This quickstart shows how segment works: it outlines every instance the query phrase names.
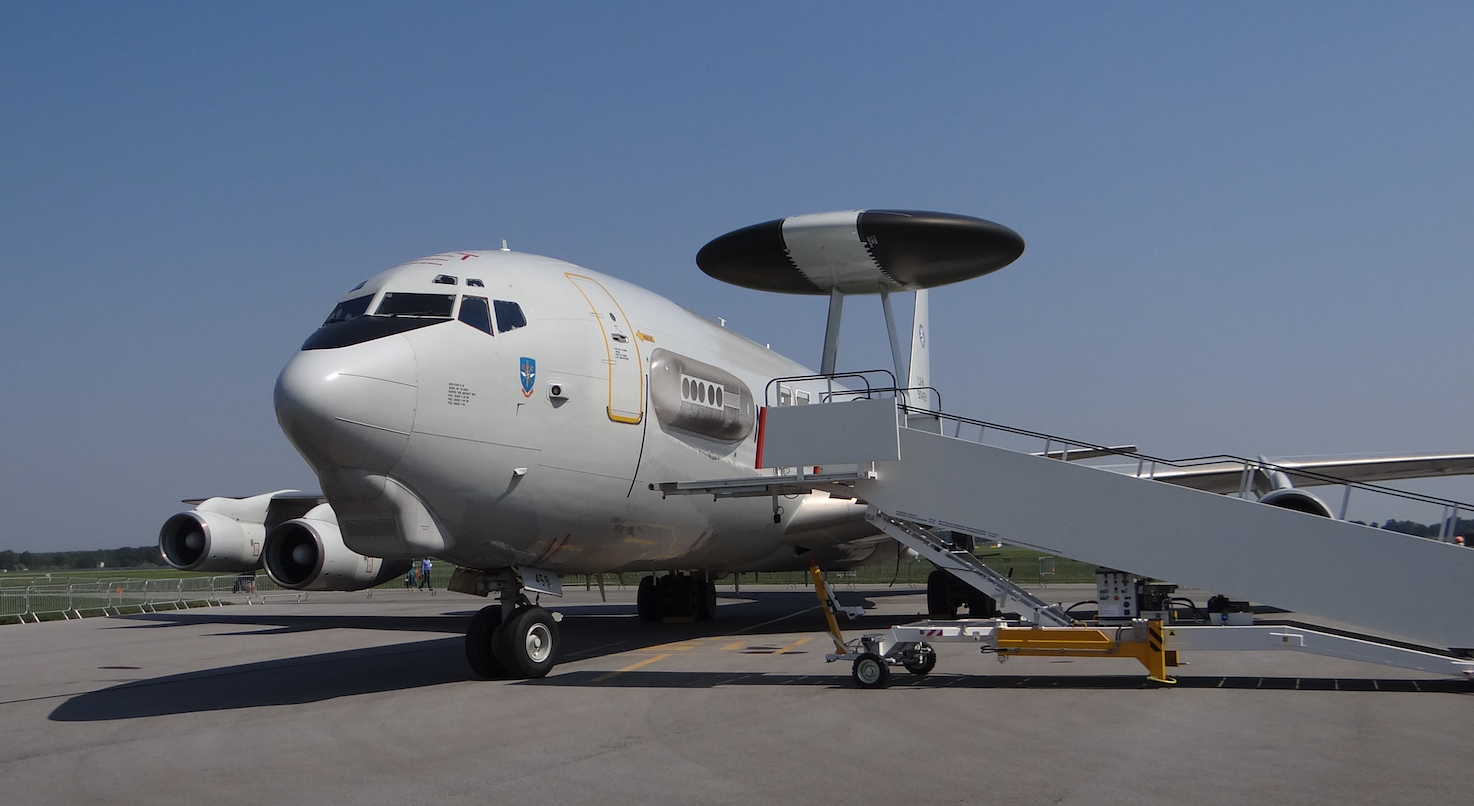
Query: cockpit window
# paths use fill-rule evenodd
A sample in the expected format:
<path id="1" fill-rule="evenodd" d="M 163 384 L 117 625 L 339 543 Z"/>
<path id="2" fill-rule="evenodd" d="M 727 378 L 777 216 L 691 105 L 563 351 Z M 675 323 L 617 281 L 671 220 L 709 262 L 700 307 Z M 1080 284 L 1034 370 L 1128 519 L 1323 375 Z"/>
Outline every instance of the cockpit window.
<path id="1" fill-rule="evenodd" d="M 455 295 L 416 293 L 386 293 L 374 314 L 378 316 L 450 319 L 454 307 Z"/>
<path id="2" fill-rule="evenodd" d="M 436 276 L 432 281 L 433 284 L 457 285 L 457 277 L 448 275 L 442 274 Z"/>
<path id="3" fill-rule="evenodd" d="M 487 299 L 467 296 L 463 298 L 460 309 L 459 316 L 460 321 L 492 335 L 490 315 Z"/>
<path id="4" fill-rule="evenodd" d="M 495 311 L 498 331 L 505 332 L 526 326 L 527 322 L 519 305 L 515 302 L 500 300 L 493 300 L 493 306 Z"/>
<path id="5" fill-rule="evenodd" d="M 477 278 L 467 278 L 466 285 L 470 287 L 484 287 L 484 284 L 482 280 Z"/>
<path id="6" fill-rule="evenodd" d="M 323 324 L 323 327 L 363 316 L 373 296 L 369 294 L 342 302 L 337 305 Z"/>

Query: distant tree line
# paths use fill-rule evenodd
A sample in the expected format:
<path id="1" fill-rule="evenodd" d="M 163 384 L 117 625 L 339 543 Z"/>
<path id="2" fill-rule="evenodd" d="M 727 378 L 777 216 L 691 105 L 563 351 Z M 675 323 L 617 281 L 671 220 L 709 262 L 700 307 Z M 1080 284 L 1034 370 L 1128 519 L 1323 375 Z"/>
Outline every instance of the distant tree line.
<path id="1" fill-rule="evenodd" d="M 1380 528 L 1416 536 L 1436 538 L 1443 534 L 1445 523 L 1423 524 L 1412 521 L 1402 521 L 1394 519 L 1388 519 Z M 1457 535 L 1464 536 L 1467 540 L 1470 535 L 1474 535 L 1474 520 L 1459 518 L 1453 524 L 1453 528 L 1449 533 L 1450 537 Z"/>
<path id="2" fill-rule="evenodd" d="M 158 546 L 144 546 L 97 550 L 57 552 L 40 552 L 0 550 L 0 569 L 7 571 L 71 569 L 96 569 L 99 563 L 104 563 L 106 568 L 138 568 L 157 567 L 162 563 Z"/>

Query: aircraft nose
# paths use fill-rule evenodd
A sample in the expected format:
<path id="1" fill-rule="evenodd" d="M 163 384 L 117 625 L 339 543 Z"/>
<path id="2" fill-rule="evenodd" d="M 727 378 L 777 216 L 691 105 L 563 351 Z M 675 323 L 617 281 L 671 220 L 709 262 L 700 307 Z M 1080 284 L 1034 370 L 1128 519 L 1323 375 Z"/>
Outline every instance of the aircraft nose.
<path id="1" fill-rule="evenodd" d="M 385 473 L 392 469 L 406 446 L 414 419 L 417 395 L 418 367 L 411 344 L 401 336 L 393 336 L 340 348 L 302 350 L 282 370 L 275 387 L 274 400 L 278 420 L 285 434 L 316 472 L 348 467 Z"/>

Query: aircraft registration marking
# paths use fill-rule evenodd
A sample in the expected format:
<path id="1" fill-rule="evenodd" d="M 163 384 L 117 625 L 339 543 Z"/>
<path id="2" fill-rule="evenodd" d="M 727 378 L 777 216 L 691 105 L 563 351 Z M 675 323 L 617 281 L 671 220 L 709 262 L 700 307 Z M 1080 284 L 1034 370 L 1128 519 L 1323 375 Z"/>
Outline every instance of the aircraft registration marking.
<path id="1" fill-rule="evenodd" d="M 615 671 L 607 673 L 598 677 L 592 679 L 591 682 L 602 682 L 618 675 L 622 673 L 632 671 L 670 657 L 670 654 L 660 654 L 635 663 Z"/>

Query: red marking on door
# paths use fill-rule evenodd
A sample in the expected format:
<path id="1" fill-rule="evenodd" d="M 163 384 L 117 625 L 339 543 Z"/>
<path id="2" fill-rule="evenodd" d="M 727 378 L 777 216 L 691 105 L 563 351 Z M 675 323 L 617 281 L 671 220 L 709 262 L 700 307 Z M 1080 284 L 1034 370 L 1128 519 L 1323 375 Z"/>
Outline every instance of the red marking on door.
<path id="1" fill-rule="evenodd" d="M 765 422 L 767 407 L 765 406 L 759 408 L 758 425 L 758 433 L 756 454 L 755 461 L 755 468 L 762 469 L 763 465 L 763 455 L 765 431 Z"/>

